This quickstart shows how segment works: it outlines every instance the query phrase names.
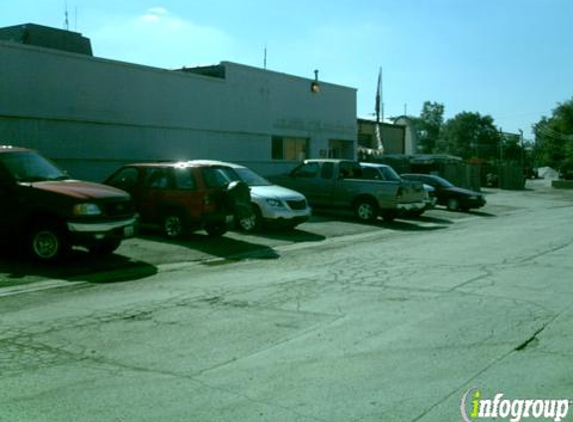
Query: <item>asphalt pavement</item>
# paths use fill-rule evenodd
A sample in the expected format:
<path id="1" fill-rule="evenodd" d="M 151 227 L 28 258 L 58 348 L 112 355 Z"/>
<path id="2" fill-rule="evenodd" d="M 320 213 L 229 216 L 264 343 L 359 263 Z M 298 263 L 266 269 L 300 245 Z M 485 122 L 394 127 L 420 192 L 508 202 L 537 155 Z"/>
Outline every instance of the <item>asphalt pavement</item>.
<path id="1" fill-rule="evenodd" d="M 488 206 L 475 213 L 455 213 L 438 209 L 419 219 L 365 225 L 321 215 L 290 235 L 278 232 L 260 236 L 231 233 L 221 248 L 199 233 L 184 243 L 164 243 L 152 233 L 125 243 L 104 269 L 79 252 L 84 263 L 78 269 L 27 269 L 6 258 L 0 265 L 0 392 L 0 421 L 451 421 L 470 419 L 471 403 L 462 411 L 462 399 L 479 390 L 483 400 L 502 394 L 505 399 L 556 399 L 573 400 L 573 328 L 573 287 L 571 277 L 573 192 L 532 185 L 525 191 L 487 190 Z M 120 277 L 125 264 L 133 273 Z M 563 421 L 573 419 L 568 409 Z"/>

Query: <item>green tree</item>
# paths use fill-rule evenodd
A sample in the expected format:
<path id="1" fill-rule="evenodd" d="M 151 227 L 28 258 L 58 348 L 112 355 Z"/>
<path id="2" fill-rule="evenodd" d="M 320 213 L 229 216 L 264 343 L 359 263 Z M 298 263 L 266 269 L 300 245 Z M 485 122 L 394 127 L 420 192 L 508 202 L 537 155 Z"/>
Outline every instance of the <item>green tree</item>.
<path id="1" fill-rule="evenodd" d="M 535 138 L 535 144 L 534 155 L 538 166 L 549 166 L 558 169 L 573 166 L 573 98 L 559 105 L 552 112 L 552 117 L 542 117 L 538 123 L 534 126 Z"/>
<path id="2" fill-rule="evenodd" d="M 500 139 L 500 135 L 494 124 L 493 118 L 489 115 L 483 116 L 476 112 L 463 112 L 450 119 L 443 125 L 437 147 L 437 152 L 459 156 L 465 159 L 474 158 L 484 159 L 488 160 L 497 158 L 499 149 Z"/>
<path id="3" fill-rule="evenodd" d="M 416 128 L 420 152 L 428 153 L 432 153 L 435 151 L 437 142 L 439 138 L 444 119 L 444 105 L 440 103 L 436 102 L 425 101 L 421 111 L 420 117 L 416 119 Z"/>

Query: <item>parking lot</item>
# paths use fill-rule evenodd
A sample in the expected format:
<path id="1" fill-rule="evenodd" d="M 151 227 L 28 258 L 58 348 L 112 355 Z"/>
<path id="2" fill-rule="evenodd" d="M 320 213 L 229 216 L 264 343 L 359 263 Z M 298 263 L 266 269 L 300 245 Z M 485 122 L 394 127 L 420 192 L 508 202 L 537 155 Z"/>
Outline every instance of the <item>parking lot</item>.
<path id="1" fill-rule="evenodd" d="M 64 267 L 31 267 L 22 257 L 4 258 L 1 264 L 0 359 L 1 421 L 99 421 L 104 420 L 171 421 L 431 421 L 460 420 L 460 400 L 471 387 L 478 387 L 487 398 L 501 392 L 508 398 L 573 398 L 569 376 L 573 369 L 571 356 L 573 288 L 570 281 L 573 234 L 570 223 L 573 193 L 535 184 L 527 191 L 487 190 L 488 205 L 478 212 L 460 213 L 437 209 L 418 219 L 361 224 L 331 215 L 318 215 L 292 233 L 278 231 L 255 235 L 233 233 L 214 240 L 199 232 L 183 242 L 167 242 L 150 231 L 125 243 L 114 255 L 101 262 L 78 250 Z"/>
<path id="2" fill-rule="evenodd" d="M 493 203 L 484 210 L 463 213 L 447 211 L 440 206 L 417 218 L 403 218 L 390 222 L 379 221 L 373 224 L 365 224 L 358 222 L 350 215 L 320 212 L 294 230 L 284 230 L 272 227 L 250 234 L 232 231 L 220 238 L 209 237 L 204 231 L 198 231 L 181 240 L 169 240 L 157 232 L 149 229 L 141 230 L 137 237 L 125 241 L 113 256 L 95 258 L 81 249 L 76 249 L 62 263 L 55 265 L 39 265 L 8 246 L 2 245 L 4 258 L 0 260 L 0 288 L 13 287 L 24 284 L 36 283 L 54 279 L 72 281 L 92 281 L 96 282 L 115 281 L 145 277 L 156 273 L 159 268 L 168 268 L 191 263 L 202 263 L 208 265 L 215 265 L 222 260 L 243 260 L 251 258 L 275 258 L 280 256 L 281 250 L 306 245 L 313 246 L 324 241 L 369 233 L 383 232 L 389 236 L 408 232 L 443 229 L 456 222 L 474 218 L 486 218 L 511 212 L 514 208 L 510 205 Z"/>

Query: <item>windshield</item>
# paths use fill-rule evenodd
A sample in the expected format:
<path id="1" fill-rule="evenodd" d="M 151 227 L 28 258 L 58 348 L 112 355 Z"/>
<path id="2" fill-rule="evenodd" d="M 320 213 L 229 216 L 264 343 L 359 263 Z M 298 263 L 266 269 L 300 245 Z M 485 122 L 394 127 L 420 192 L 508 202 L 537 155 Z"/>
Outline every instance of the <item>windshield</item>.
<path id="1" fill-rule="evenodd" d="M 19 152 L 4 154 L 0 155 L 0 159 L 10 174 L 19 182 L 28 182 L 49 181 L 69 179 L 69 176 L 50 161 L 37 153 L 31 152 Z"/>
<path id="2" fill-rule="evenodd" d="M 250 169 L 246 168 L 234 168 L 233 170 L 235 171 L 239 178 L 249 186 L 253 187 L 256 186 L 270 186 L 273 184 L 267 180 Z"/>
<path id="3" fill-rule="evenodd" d="M 454 187 L 454 185 L 445 179 L 442 178 L 438 176 L 434 176 L 433 179 L 436 182 L 434 183 L 430 183 L 433 185 L 438 185 L 444 188 L 449 188 Z"/>

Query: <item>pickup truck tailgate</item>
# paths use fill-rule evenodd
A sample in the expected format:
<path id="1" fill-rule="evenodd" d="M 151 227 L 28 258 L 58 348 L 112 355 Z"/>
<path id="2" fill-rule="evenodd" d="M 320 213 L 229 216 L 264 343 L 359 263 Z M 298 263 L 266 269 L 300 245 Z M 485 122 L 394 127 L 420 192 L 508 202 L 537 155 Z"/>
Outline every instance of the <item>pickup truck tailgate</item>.
<path id="1" fill-rule="evenodd" d="M 405 203 L 418 202 L 424 199 L 426 194 L 422 183 L 413 181 L 402 181 L 400 188 L 401 195 L 397 198 L 397 202 L 401 203 Z"/>

